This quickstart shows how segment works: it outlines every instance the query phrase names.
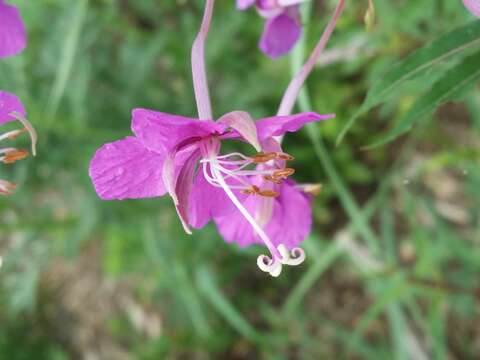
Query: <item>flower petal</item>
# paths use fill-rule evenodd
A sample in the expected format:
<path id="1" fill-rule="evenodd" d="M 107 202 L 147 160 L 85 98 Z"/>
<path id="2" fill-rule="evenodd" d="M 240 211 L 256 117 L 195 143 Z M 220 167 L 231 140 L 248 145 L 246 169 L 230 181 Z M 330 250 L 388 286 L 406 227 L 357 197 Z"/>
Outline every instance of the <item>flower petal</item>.
<path id="1" fill-rule="evenodd" d="M 226 215 L 238 210 L 226 194 L 223 189 L 212 185 L 206 180 L 203 170 L 200 168 L 195 178 L 194 186 L 190 195 L 189 222 L 193 228 L 201 228 L 207 224 L 213 217 L 218 217 Z M 240 201 L 244 200 L 246 196 L 240 193 L 236 194 Z"/>
<path id="2" fill-rule="evenodd" d="M 296 188 L 296 184 L 292 181 L 285 181 L 279 188 L 280 195 L 273 200 L 273 210 L 270 221 L 265 226 L 265 231 L 273 243 L 277 246 L 283 244 L 290 249 L 295 247 L 307 237 L 311 229 L 311 208 L 309 198 L 300 189 Z M 239 246 L 244 247 L 254 244 L 263 244 L 259 237 L 255 234 L 252 228 L 239 212 L 233 212 L 229 215 L 214 218 L 220 233 L 227 242 L 236 242 Z M 262 210 L 262 202 L 271 201 L 271 198 L 262 198 L 254 195 L 248 197 L 243 203 L 246 209 L 254 216 Z"/>
<path id="3" fill-rule="evenodd" d="M 235 130 L 260 153 L 261 147 L 258 139 L 257 132 L 254 120 L 251 117 L 247 112 L 239 111 L 235 111 L 226 114 L 221 117 L 217 122 L 225 124 Z"/>
<path id="4" fill-rule="evenodd" d="M 253 5 L 254 5 L 256 0 L 237 0 L 236 3 L 236 5 L 237 9 L 242 10 L 244 10 Z"/>
<path id="5" fill-rule="evenodd" d="M 182 145 L 195 140 L 212 135 L 223 133 L 227 127 L 227 125 L 214 122 L 210 120 L 201 120 L 149 110 L 147 109 L 134 109 L 132 113 L 132 130 L 138 138 L 142 140 L 146 147 L 157 152 L 164 153 L 172 151 Z"/>
<path id="6" fill-rule="evenodd" d="M 247 220 L 246 220 L 238 210 L 226 215 L 215 217 L 214 218 L 217 228 L 220 234 L 226 242 L 230 243 L 234 242 L 241 247 L 246 247 L 252 244 L 261 243 L 261 241 L 255 233 Z M 260 199 L 258 196 L 249 196 L 243 201 L 243 205 L 250 214 L 254 215 Z"/>
<path id="7" fill-rule="evenodd" d="M 257 131 L 260 142 L 270 137 L 279 136 L 287 132 L 296 132 L 307 123 L 330 119 L 335 117 L 335 114 L 330 114 L 322 115 L 312 112 L 308 112 L 285 116 L 278 116 L 261 119 L 256 122 Z"/>
<path id="8" fill-rule="evenodd" d="M 0 1 L 0 58 L 11 56 L 19 53 L 25 48 L 27 40 L 26 31 L 18 10 L 16 6 L 6 4 L 2 1 Z"/>
<path id="9" fill-rule="evenodd" d="M 26 113 L 25 109 L 19 98 L 13 94 L 4 91 L 0 91 L 0 125 L 8 122 L 18 120 L 15 116 L 11 115 L 12 112 L 16 112 L 25 117 Z M 1 10 L 1 4 L 0 7 Z"/>
<path id="10" fill-rule="evenodd" d="M 140 140 L 134 137 L 127 137 L 127 138 L 107 144 L 98 149 L 90 164 L 89 173 L 96 191 L 102 200 L 117 200 L 155 197 L 164 195 L 166 192 L 162 179 L 162 167 L 164 160 L 164 156 L 146 148 Z"/>
<path id="11" fill-rule="evenodd" d="M 261 38 L 259 46 L 260 48 L 265 54 L 274 59 L 286 54 L 290 51 L 299 39 L 301 32 L 301 27 L 297 20 L 285 13 L 282 14 L 267 20 L 265 24 L 264 31 Z"/>

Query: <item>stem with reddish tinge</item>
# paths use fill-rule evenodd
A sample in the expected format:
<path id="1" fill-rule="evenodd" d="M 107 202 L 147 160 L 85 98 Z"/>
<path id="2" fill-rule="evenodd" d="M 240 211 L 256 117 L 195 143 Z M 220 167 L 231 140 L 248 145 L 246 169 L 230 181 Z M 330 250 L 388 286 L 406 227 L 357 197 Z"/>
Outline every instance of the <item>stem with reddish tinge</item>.
<path id="1" fill-rule="evenodd" d="M 319 57 L 323 51 L 331 36 L 338 20 L 345 6 L 345 0 L 340 0 L 336 8 L 333 16 L 308 60 L 296 75 L 291 81 L 282 99 L 277 115 L 282 116 L 291 114 L 293 108 L 297 99 L 298 95 L 308 76 L 317 62 Z"/>
<path id="2" fill-rule="evenodd" d="M 205 44 L 208 34 L 212 16 L 215 0 L 206 0 L 205 10 L 201 26 L 198 34 L 193 43 L 191 54 L 192 74 L 194 90 L 197 106 L 199 119 L 213 119 L 207 78 L 205 64 Z"/>

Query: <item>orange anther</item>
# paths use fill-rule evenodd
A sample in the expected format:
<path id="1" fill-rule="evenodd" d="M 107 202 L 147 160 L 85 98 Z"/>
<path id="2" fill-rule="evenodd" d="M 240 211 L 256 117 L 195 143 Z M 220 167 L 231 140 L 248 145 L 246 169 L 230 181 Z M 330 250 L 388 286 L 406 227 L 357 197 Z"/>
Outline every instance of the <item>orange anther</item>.
<path id="1" fill-rule="evenodd" d="M 275 197 L 279 196 L 279 193 L 275 191 L 271 190 L 260 190 L 258 193 L 258 195 L 265 197 Z"/>
<path id="2" fill-rule="evenodd" d="M 290 161 L 294 160 L 294 157 L 286 153 L 277 153 L 276 156 L 277 159 L 286 161 Z"/>
<path id="3" fill-rule="evenodd" d="M 6 164 L 11 164 L 17 161 L 24 159 L 29 156 L 29 152 L 26 150 L 21 149 L 19 150 L 13 150 L 6 153 L 5 154 L 3 158 L 3 162 Z"/>
<path id="4" fill-rule="evenodd" d="M 286 178 L 294 174 L 295 172 L 296 171 L 292 168 L 284 168 L 286 169 L 277 170 L 273 172 L 273 177 L 276 178 Z"/>
<path id="5" fill-rule="evenodd" d="M 272 152 L 265 153 L 261 152 L 251 157 L 253 163 L 264 163 L 275 159 L 277 155 L 276 153 Z"/>
<path id="6" fill-rule="evenodd" d="M 276 184 L 280 184 L 281 183 L 281 179 L 275 178 L 269 175 L 263 176 L 264 180 L 272 182 Z"/>
<path id="7" fill-rule="evenodd" d="M 258 194 L 260 190 L 257 185 L 252 185 L 251 188 L 243 189 L 242 192 L 244 194 L 250 195 L 254 194 Z"/>

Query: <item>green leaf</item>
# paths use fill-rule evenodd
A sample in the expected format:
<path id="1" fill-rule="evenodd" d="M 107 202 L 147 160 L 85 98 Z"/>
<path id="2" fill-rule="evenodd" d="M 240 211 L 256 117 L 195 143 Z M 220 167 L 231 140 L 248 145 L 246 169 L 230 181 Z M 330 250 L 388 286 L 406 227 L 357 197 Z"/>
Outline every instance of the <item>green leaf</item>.
<path id="1" fill-rule="evenodd" d="M 418 99 L 412 106 L 410 110 L 400 120 L 397 125 L 379 140 L 366 148 L 372 148 L 380 146 L 395 139 L 400 135 L 410 130 L 414 124 L 422 119 L 426 115 L 434 111 L 440 105 L 456 95 L 480 78 L 480 51 L 468 57 L 451 69 L 433 85 L 431 90 Z"/>
<path id="2" fill-rule="evenodd" d="M 385 101 L 390 94 L 400 85 L 409 80 L 414 79 L 417 75 L 421 75 L 423 71 L 428 70 L 436 65 L 440 62 L 462 51 L 480 44 L 480 21 L 475 21 L 457 28 L 416 51 L 402 61 L 398 63 L 375 83 L 368 93 L 366 98 L 359 110 L 352 116 L 339 135 L 336 141 L 337 145 L 341 142 L 346 134 L 358 118 L 366 113 L 375 106 Z"/>

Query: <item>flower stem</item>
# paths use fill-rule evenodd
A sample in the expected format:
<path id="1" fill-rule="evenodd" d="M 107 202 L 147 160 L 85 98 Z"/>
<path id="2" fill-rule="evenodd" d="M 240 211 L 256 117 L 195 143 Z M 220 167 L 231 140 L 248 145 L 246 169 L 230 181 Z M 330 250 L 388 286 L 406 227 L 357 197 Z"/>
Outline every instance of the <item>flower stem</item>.
<path id="1" fill-rule="evenodd" d="M 201 26 L 192 46 L 191 57 L 192 75 L 194 90 L 197 106 L 199 119 L 202 120 L 209 119 L 213 119 L 210 97 L 205 64 L 205 44 L 208 34 L 212 17 L 215 0 L 206 0 L 205 10 Z"/>

